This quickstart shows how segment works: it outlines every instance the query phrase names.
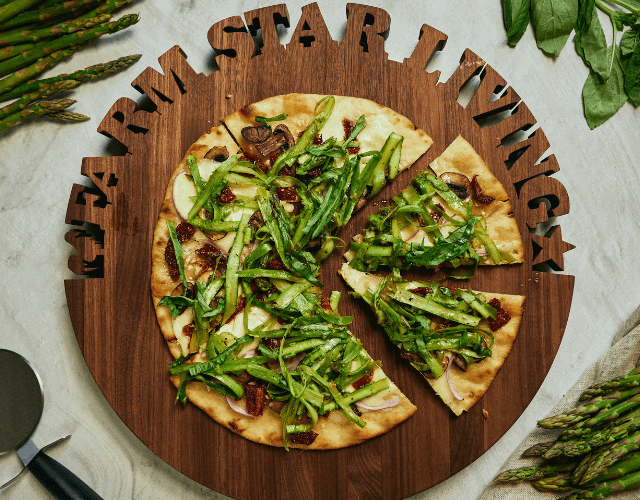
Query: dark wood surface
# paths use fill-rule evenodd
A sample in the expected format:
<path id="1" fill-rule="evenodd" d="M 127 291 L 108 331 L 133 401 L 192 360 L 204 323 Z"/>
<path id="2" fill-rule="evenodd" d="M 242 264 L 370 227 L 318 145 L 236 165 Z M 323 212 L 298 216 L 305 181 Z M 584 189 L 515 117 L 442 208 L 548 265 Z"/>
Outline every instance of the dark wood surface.
<path id="1" fill-rule="evenodd" d="M 69 259 L 69 268 L 86 279 L 67 280 L 65 286 L 73 327 L 89 369 L 110 405 L 137 437 L 168 464 L 199 483 L 234 498 L 321 499 L 396 499 L 416 494 L 453 475 L 481 455 L 505 433 L 530 403 L 553 362 L 565 329 L 573 291 L 573 277 L 543 271 L 563 268 L 562 255 L 573 246 L 563 241 L 559 226 L 540 236 L 529 233 L 539 224 L 569 212 L 569 198 L 562 184 L 551 175 L 560 169 L 554 157 L 537 163 L 549 145 L 542 130 L 514 145 L 503 147 L 503 138 L 536 124 L 533 115 L 511 87 L 495 101 L 494 93 L 508 86 L 505 80 L 471 51 L 465 51 L 459 68 L 446 83 L 437 84 L 438 74 L 424 71 L 431 55 L 447 41 L 445 35 L 424 24 L 413 55 L 402 63 L 388 60 L 383 41 L 391 20 L 385 10 L 349 3 L 346 35 L 341 43 L 332 40 L 315 3 L 307 6 L 287 48 L 279 44 L 275 23 L 288 24 L 287 8 L 282 3 L 221 21 L 210 28 L 208 38 L 220 69 L 208 76 L 194 73 L 177 45 L 159 58 L 164 74 L 147 67 L 131 84 L 147 97 L 138 103 L 124 97 L 116 102 L 97 129 L 125 146 L 125 156 L 83 159 L 82 171 L 96 186 L 73 185 L 65 221 L 75 226 L 65 238 L 78 252 Z M 365 306 L 349 297 L 337 271 L 343 259 L 339 251 L 323 264 L 321 279 L 327 290 L 342 290 L 341 314 L 353 314 L 353 331 L 374 358 L 382 360 L 385 371 L 419 408 L 413 417 L 387 434 L 360 445 L 336 451 L 289 451 L 251 443 L 218 425 L 193 405 L 174 406 L 175 389 L 168 379 L 169 351 L 156 323 L 149 288 L 151 238 L 168 179 L 190 144 L 227 114 L 248 103 L 292 92 L 357 96 L 381 103 L 408 117 L 435 140 L 430 150 L 355 216 L 341 235 L 347 241 L 364 228 L 368 216 L 407 185 L 412 176 L 423 170 L 461 133 L 485 160 L 509 194 L 525 247 L 525 264 L 481 269 L 468 284 L 476 290 L 526 295 L 524 318 L 513 350 L 485 396 L 467 413 L 455 418 L 413 368 L 401 360 Z M 457 102 L 461 87 L 476 75 L 481 77 L 481 85 L 466 109 Z M 516 109 L 510 117 L 498 123 L 492 116 L 507 109 Z M 260 28 L 262 45 L 258 48 L 252 37 Z M 416 270 L 410 277 L 433 278 Z"/>

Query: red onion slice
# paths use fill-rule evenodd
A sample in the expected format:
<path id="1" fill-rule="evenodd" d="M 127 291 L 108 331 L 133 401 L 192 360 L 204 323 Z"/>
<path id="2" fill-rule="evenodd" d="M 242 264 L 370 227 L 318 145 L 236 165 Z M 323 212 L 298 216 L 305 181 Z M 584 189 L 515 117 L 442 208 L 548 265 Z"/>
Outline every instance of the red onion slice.
<path id="1" fill-rule="evenodd" d="M 258 417 L 249 413 L 238 405 L 234 399 L 229 396 L 226 396 L 226 400 L 231 409 L 242 415 L 247 416 L 251 418 L 256 418 Z"/>
<path id="2" fill-rule="evenodd" d="M 384 401 L 381 405 L 377 406 L 370 406 L 364 403 L 363 404 L 363 400 L 358 401 L 357 400 L 355 404 L 360 408 L 368 410 L 373 411 L 394 407 L 399 405 L 400 401 L 399 396 L 394 396 Z"/>
<path id="3" fill-rule="evenodd" d="M 464 399 L 456 390 L 451 382 L 449 374 L 452 364 L 450 356 L 448 359 L 447 368 L 445 372 L 446 379 L 448 386 L 452 393 L 455 398 L 460 401 Z"/>
<path id="4" fill-rule="evenodd" d="M 250 349 L 252 350 L 248 350 L 242 357 L 243 358 L 248 358 L 253 357 L 256 355 L 257 351 L 256 349 Z"/>

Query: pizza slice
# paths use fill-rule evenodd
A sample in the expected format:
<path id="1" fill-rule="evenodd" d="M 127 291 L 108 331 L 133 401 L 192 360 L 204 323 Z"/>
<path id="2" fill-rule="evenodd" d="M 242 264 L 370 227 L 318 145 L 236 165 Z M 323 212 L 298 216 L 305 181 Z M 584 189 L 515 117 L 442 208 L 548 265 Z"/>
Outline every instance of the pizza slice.
<path id="1" fill-rule="evenodd" d="M 414 177 L 411 184 L 393 199 L 392 204 L 369 217 L 369 226 L 363 234 L 355 236 L 345 257 L 356 269 L 374 271 L 381 265 L 402 269 L 416 266 L 429 268 L 510 264 L 523 262 L 524 252 L 521 238 L 506 191 L 471 145 L 460 136 L 431 165 L 429 169 Z M 461 278 L 471 277 L 473 273 L 457 274 Z"/>
<path id="2" fill-rule="evenodd" d="M 350 160 L 357 156 L 361 182 L 356 183 L 357 176 L 351 180 L 360 189 L 348 192 L 351 198 L 358 198 L 336 215 L 336 225 L 341 227 L 348 221 L 352 213 L 380 191 L 388 180 L 393 180 L 399 173 L 408 168 L 429 149 L 433 141 L 423 130 L 416 129 L 410 120 L 388 108 L 366 99 L 341 96 L 324 96 L 313 94 L 288 94 L 274 97 L 243 107 L 222 120 L 244 153 L 245 157 L 273 175 L 281 174 L 299 179 L 307 184 L 330 171 L 340 169 Z"/>
<path id="3" fill-rule="evenodd" d="M 419 371 L 447 406 L 457 415 L 471 408 L 485 393 L 506 359 L 514 343 L 522 317 L 524 300 L 523 296 L 490 293 L 444 287 L 436 283 L 412 282 L 404 281 L 397 271 L 384 278 L 357 270 L 345 263 L 339 272 L 358 297 L 363 298 L 375 313 L 379 324 L 383 327 L 388 337 L 400 350 L 400 355 Z"/>

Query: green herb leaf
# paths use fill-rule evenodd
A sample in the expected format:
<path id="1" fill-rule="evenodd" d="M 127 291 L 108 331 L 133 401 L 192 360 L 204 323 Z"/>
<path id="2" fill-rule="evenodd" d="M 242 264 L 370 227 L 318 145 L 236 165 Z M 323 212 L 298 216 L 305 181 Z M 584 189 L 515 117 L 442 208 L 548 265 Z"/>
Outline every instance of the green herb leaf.
<path id="1" fill-rule="evenodd" d="M 549 55 L 558 56 L 566 43 L 570 34 L 576 25 L 578 17 L 578 0 L 532 0 L 532 22 L 536 34 L 537 44 L 542 51 Z"/>
<path id="2" fill-rule="evenodd" d="M 585 83 L 583 90 L 583 103 L 585 116 L 589 127 L 593 129 L 600 125 L 617 112 L 628 99 L 624 87 L 624 82 L 625 78 L 620 59 L 620 48 L 615 46 L 614 60 L 611 73 L 609 77 L 606 81 L 595 72 L 591 71 Z"/>
<path id="3" fill-rule="evenodd" d="M 620 44 L 621 52 L 622 56 L 628 56 L 632 55 L 636 46 L 637 46 L 640 39 L 640 29 L 628 29 L 623 33 Z"/>
<path id="4" fill-rule="evenodd" d="M 285 113 L 279 115 L 274 117 L 268 118 L 261 116 L 256 116 L 255 119 L 256 122 L 266 126 L 269 126 L 269 122 L 277 121 L 281 121 L 286 119 L 288 115 Z"/>
<path id="5" fill-rule="evenodd" d="M 633 52 L 626 69 L 624 80 L 624 89 L 630 101 L 636 106 L 640 105 L 640 43 L 636 43 Z"/>
<path id="6" fill-rule="evenodd" d="M 512 24 L 507 31 L 508 42 L 510 46 L 515 47 L 526 31 L 528 25 L 530 20 L 531 0 L 521 0 L 518 9 L 513 11 L 515 17 Z M 519 0 L 515 0 L 512 5 L 515 8 Z"/>

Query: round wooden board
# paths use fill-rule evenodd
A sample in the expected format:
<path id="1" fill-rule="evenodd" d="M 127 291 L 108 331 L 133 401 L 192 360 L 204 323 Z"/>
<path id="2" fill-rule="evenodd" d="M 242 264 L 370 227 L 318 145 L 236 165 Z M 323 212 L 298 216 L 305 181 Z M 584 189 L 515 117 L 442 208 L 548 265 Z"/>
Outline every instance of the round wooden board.
<path id="1" fill-rule="evenodd" d="M 178 46 L 159 57 L 164 75 L 148 67 L 132 84 L 147 96 L 142 106 L 126 98 L 118 99 L 97 130 L 121 142 L 129 152 L 123 156 L 84 159 L 81 170 L 96 186 L 73 185 L 65 222 L 76 226 L 65 237 L 77 250 L 68 267 L 89 279 L 68 280 L 65 284 L 71 318 L 83 356 L 107 401 L 136 436 L 168 464 L 199 483 L 234 498 L 321 499 L 397 499 L 416 494 L 460 471 L 494 444 L 527 407 L 548 372 L 562 338 L 571 305 L 573 276 L 536 271 L 540 265 L 562 270 L 562 253 L 570 249 L 557 225 L 541 237 L 528 230 L 569 211 L 566 189 L 552 176 L 559 168 L 553 156 L 537 164 L 549 146 L 542 129 L 512 145 L 502 146 L 502 139 L 536 124 L 532 114 L 510 87 L 496 100 L 494 93 L 507 87 L 506 82 L 470 50 L 465 51 L 459 68 L 446 83 L 437 84 L 439 74 L 423 71 L 431 57 L 446 41 L 446 36 L 425 24 L 412 56 L 401 63 L 387 60 L 382 35 L 389 30 L 389 14 L 375 7 L 349 4 L 346 34 L 342 43 L 332 41 L 316 4 L 306 6 L 288 47 L 279 44 L 275 23 L 288 25 L 286 6 L 278 4 L 244 14 L 252 35 L 260 28 L 262 44 L 255 58 L 256 46 L 239 15 L 216 23 L 208 33 L 220 70 L 206 77 L 193 71 Z M 385 371 L 418 408 L 414 416 L 387 434 L 360 445 L 333 451 L 287 451 L 249 442 L 214 422 L 193 405 L 176 406 L 167 368 L 172 359 L 156 322 L 149 291 L 151 240 L 168 179 L 192 142 L 234 110 L 265 98 L 292 92 L 343 95 L 367 98 L 405 115 L 434 139 L 432 149 L 354 217 L 341 235 L 346 241 L 363 229 L 369 215 L 404 187 L 461 133 L 474 147 L 508 191 L 525 247 L 525 264 L 480 269 L 468 285 L 477 290 L 526 295 L 524 317 L 513 350 L 484 397 L 467 413 L 455 418 L 413 368 L 402 361 L 366 308 L 351 298 L 336 272 L 343 260 L 339 251 L 323 264 L 321 279 L 327 290 L 343 291 L 341 313 L 354 316 L 352 330 L 375 359 L 382 359 Z M 457 102 L 461 88 L 470 78 L 479 75 L 483 81 L 466 109 Z M 505 121 L 491 118 L 506 109 L 517 109 Z M 413 277 L 433 278 L 429 275 L 414 272 Z"/>

